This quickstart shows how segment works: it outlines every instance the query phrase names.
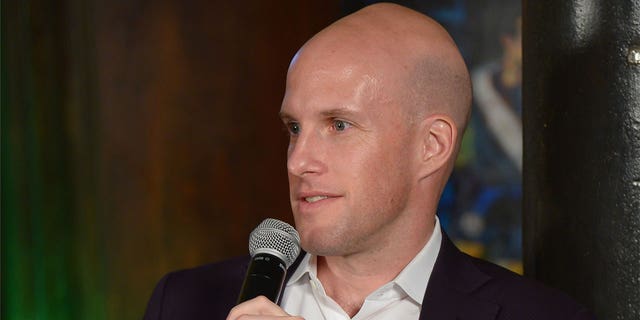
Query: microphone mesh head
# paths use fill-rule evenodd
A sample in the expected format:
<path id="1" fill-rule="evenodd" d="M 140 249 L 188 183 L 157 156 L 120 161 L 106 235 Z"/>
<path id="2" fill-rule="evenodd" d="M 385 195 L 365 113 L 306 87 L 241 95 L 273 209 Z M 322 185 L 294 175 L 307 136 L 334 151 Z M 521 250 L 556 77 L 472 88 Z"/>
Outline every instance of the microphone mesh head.
<path id="1" fill-rule="evenodd" d="M 251 232 L 249 242 L 249 251 L 252 258 L 255 254 L 262 253 L 267 253 L 272 254 L 280 258 L 285 264 L 287 268 L 295 261 L 300 252 L 300 239 L 298 233 L 293 227 L 286 223 L 276 219 L 268 218 L 262 222 Z"/>

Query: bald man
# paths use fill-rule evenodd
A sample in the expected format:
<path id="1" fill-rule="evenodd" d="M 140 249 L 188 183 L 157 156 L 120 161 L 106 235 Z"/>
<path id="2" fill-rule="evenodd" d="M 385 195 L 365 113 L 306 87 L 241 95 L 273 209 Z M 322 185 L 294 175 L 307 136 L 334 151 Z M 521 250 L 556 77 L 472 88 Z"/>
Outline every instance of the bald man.
<path id="1" fill-rule="evenodd" d="M 394 4 L 375 4 L 367 7 L 336 22 L 309 40 L 297 53 L 290 65 L 280 116 L 290 134 L 287 162 L 292 212 L 304 252 L 289 271 L 279 306 L 261 296 L 234 307 L 249 259 L 243 258 L 170 274 L 161 280 L 150 301 L 145 319 L 418 319 L 589 319 L 588 313 L 563 294 L 543 287 L 497 266 L 470 257 L 458 251 L 441 229 L 436 214 L 437 204 L 453 166 L 470 112 L 471 94 L 469 74 L 454 42 L 440 24 L 417 12 Z"/>

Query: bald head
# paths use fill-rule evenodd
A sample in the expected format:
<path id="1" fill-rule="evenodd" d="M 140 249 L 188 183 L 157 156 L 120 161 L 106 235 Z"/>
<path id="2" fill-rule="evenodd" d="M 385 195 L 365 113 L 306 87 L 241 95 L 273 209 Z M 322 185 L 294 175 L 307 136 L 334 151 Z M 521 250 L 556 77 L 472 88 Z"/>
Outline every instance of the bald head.
<path id="1" fill-rule="evenodd" d="M 317 68 L 323 64 L 340 63 L 347 68 L 343 72 L 352 72 L 355 68 L 369 75 L 372 81 L 373 93 L 377 99 L 386 100 L 399 107 L 403 107 L 410 119 L 417 121 L 426 116 L 435 113 L 446 114 L 452 118 L 461 137 L 470 113 L 471 89 L 469 74 L 456 45 L 444 28 L 432 19 L 418 12 L 398 5 L 387 3 L 379 3 L 367 7 L 339 20 L 316 35 L 302 47 L 292 62 L 291 69 L 296 68 L 301 60 L 305 60 L 305 67 Z"/>
<path id="2" fill-rule="evenodd" d="M 304 250 L 320 255 L 341 256 L 377 250 L 399 240 L 406 242 L 400 246 L 412 256 L 423 246 L 434 224 L 438 200 L 451 171 L 469 111 L 470 95 L 469 77 L 464 63 L 454 43 L 445 30 L 430 18 L 409 9 L 394 4 L 377 4 L 365 8 L 336 22 L 316 35 L 300 49 L 290 66 L 280 116 L 290 132 L 287 162 L 292 209 Z"/>

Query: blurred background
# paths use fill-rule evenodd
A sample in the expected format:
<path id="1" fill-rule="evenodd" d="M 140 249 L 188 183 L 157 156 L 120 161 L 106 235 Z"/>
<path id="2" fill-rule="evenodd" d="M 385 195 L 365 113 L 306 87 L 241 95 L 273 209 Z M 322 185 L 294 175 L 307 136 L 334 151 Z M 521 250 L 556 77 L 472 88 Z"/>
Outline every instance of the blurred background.
<path id="1" fill-rule="evenodd" d="M 3 319 L 140 319 L 155 283 L 167 272 L 246 254 L 248 233 L 267 216 L 291 222 L 285 164 L 287 136 L 278 117 L 288 63 L 297 50 L 309 37 L 340 17 L 375 1 L 243 1 L 166 0 L 152 1 L 10 0 L 2 2 L 1 193 L 2 296 L 1 315 Z M 457 166 L 440 204 L 439 215 L 443 226 L 465 251 L 495 261 L 521 273 L 521 179 L 522 163 L 520 1 L 511 0 L 395 1 L 431 15 L 451 32 L 472 71 L 475 91 L 474 113 Z"/>

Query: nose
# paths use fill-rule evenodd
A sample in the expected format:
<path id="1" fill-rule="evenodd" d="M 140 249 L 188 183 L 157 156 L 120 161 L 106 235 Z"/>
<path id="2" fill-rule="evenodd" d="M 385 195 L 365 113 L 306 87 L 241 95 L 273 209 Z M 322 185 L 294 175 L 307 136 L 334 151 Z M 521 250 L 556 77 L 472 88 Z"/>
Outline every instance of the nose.
<path id="1" fill-rule="evenodd" d="M 289 175 L 297 176 L 301 177 L 306 175 L 322 173 L 325 169 L 325 165 L 321 159 L 323 153 L 321 137 L 313 132 L 304 132 L 294 139 L 291 140 L 288 148 L 288 153 L 287 166 Z"/>

